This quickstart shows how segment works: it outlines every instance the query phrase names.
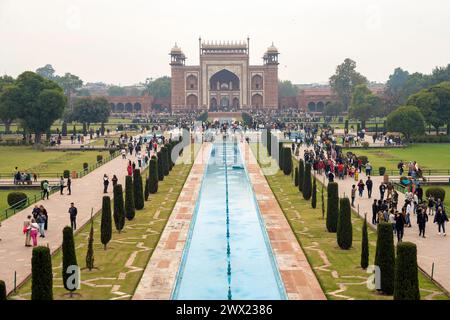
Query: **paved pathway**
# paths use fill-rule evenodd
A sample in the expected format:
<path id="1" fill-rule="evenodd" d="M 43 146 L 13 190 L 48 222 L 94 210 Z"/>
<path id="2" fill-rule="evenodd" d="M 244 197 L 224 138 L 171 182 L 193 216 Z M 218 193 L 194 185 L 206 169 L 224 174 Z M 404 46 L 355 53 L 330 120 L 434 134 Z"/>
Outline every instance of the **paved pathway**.
<path id="1" fill-rule="evenodd" d="M 49 218 L 48 229 L 45 239 L 38 237 L 38 245 L 49 246 L 52 253 L 61 246 L 62 240 L 62 230 L 66 225 L 70 225 L 68 209 L 72 201 L 78 209 L 77 224 L 78 229 L 87 222 L 89 221 L 92 207 L 95 213 L 101 209 L 103 193 L 103 176 L 106 172 L 111 180 L 114 173 L 119 179 L 119 183 L 124 183 L 126 172 L 127 161 L 120 156 L 112 160 L 80 179 L 72 179 L 72 196 L 67 195 L 67 190 L 63 196 L 58 192 L 50 196 L 49 200 L 39 201 L 36 205 L 43 205 L 47 209 Z M 23 224 L 26 218 L 31 212 L 33 207 L 31 206 L 2 222 L 0 230 L 0 278 L 6 282 L 7 290 L 9 292 L 13 290 L 14 282 L 14 272 L 17 271 L 17 285 L 22 282 L 31 274 L 31 259 L 32 247 L 24 247 L 25 237 L 22 232 Z M 110 182 L 108 195 L 112 198 L 112 183 Z M 134 157 L 128 157 L 132 160 L 135 161 Z"/>
<path id="2" fill-rule="evenodd" d="M 418 255 L 418 266 L 429 275 L 431 275 L 433 262 L 434 268 L 433 278 L 450 293 L 450 235 L 444 237 L 437 234 L 437 225 L 433 223 L 434 216 L 429 216 L 429 221 L 426 227 L 426 239 L 419 237 L 419 233 L 416 221 L 416 217 L 413 213 L 411 217 L 412 228 L 405 228 L 405 232 L 403 240 L 412 242 L 417 245 Z M 371 176 L 373 183 L 373 188 L 372 199 L 368 199 L 366 188 L 362 198 L 359 197 L 357 191 L 355 202 L 355 210 L 359 207 L 359 213 L 362 218 L 367 212 L 367 221 L 372 227 L 377 228 L 371 223 L 372 217 L 372 204 L 374 199 L 380 199 L 379 187 L 384 178 L 380 176 Z M 340 197 L 346 196 L 350 197 L 352 185 L 358 183 L 353 179 L 347 178 L 343 180 L 335 179 L 339 186 L 339 193 Z M 405 200 L 405 195 L 399 192 L 399 203 L 398 208 L 400 209 Z M 329 181 L 322 175 L 316 175 L 316 177 L 327 185 Z M 300 156 L 303 157 L 306 147 L 302 146 L 300 150 Z M 365 173 L 360 173 L 359 179 L 367 180 Z"/>

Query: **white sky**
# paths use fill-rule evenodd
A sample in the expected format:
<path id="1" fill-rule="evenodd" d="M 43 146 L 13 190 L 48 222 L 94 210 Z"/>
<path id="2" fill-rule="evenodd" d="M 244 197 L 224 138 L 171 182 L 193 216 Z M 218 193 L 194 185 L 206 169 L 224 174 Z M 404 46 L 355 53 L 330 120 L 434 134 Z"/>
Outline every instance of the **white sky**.
<path id="1" fill-rule="evenodd" d="M 207 40 L 244 40 L 250 35 L 251 64 L 261 64 L 264 52 L 273 40 L 280 53 L 279 77 L 297 83 L 326 82 L 338 64 L 348 57 L 356 61 L 358 70 L 372 81 L 385 82 L 395 67 L 399 66 L 410 71 L 429 73 L 437 65 L 442 66 L 450 63 L 450 1 L 443 0 L 232 0 L 9 0 L 0 0 L 0 74 L 9 74 L 15 76 L 26 70 L 33 70 L 48 63 L 52 64 L 58 75 L 69 71 L 79 76 L 86 82 L 100 81 L 124 85 L 141 82 L 147 78 L 170 74 L 168 53 L 176 41 L 188 57 L 187 64 L 198 64 L 198 37 Z"/>

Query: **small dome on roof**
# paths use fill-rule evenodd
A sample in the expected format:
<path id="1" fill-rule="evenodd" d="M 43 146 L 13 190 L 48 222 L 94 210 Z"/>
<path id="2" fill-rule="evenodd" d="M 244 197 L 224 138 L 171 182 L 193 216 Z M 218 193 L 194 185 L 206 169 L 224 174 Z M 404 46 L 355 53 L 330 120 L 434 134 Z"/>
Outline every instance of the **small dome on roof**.
<path id="1" fill-rule="evenodd" d="M 171 54 L 182 54 L 182 52 L 181 48 L 177 46 L 177 44 L 176 42 L 174 46 L 171 50 Z"/>
<path id="2" fill-rule="evenodd" d="M 278 53 L 278 51 L 276 47 L 274 45 L 272 41 L 272 44 L 269 48 L 268 46 L 267 52 L 270 53 Z"/>

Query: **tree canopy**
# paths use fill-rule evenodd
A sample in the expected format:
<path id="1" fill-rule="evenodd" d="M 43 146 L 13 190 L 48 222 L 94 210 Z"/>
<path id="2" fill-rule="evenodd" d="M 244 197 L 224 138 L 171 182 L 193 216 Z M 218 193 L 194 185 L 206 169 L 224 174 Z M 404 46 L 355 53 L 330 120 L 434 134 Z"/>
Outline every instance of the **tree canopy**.
<path id="1" fill-rule="evenodd" d="M 126 95 L 126 91 L 125 88 L 121 87 L 122 86 L 118 86 L 112 85 L 114 86 L 110 86 L 107 90 L 108 96 L 124 96 Z"/>
<path id="2" fill-rule="evenodd" d="M 356 71 L 356 62 L 348 58 L 346 58 L 343 63 L 337 66 L 335 74 L 330 77 L 329 82 L 330 85 L 333 90 L 338 96 L 340 100 L 347 109 L 350 104 L 351 99 L 354 88 L 358 85 L 367 83 L 367 79 L 362 75 Z"/>
<path id="3" fill-rule="evenodd" d="M 298 92 L 298 88 L 291 83 L 291 81 L 287 80 L 282 80 L 278 82 L 278 91 L 279 97 L 286 97 L 297 96 Z"/>
<path id="4" fill-rule="evenodd" d="M 171 78 L 167 76 L 164 76 L 159 78 L 152 80 L 154 79 L 148 79 L 145 84 L 146 88 L 144 91 L 148 93 L 157 99 L 165 98 L 169 98 L 171 95 Z"/>
<path id="5" fill-rule="evenodd" d="M 323 113 L 324 117 L 325 116 L 335 117 L 342 113 L 345 109 L 344 105 L 339 101 L 335 101 L 337 102 L 332 102 L 325 105 Z"/>
<path id="6" fill-rule="evenodd" d="M 400 132 L 408 139 L 412 136 L 416 135 L 420 135 L 424 134 L 425 129 L 424 124 L 424 118 L 422 114 L 419 109 L 415 106 L 401 106 L 394 111 L 389 114 L 387 118 L 387 130 L 395 132 Z"/>
<path id="7" fill-rule="evenodd" d="M 107 122 L 110 114 L 110 107 L 108 102 L 105 98 L 101 97 L 81 97 L 83 98 L 78 98 L 75 102 L 73 110 L 70 115 L 68 120 L 72 121 L 76 121 L 81 123 L 85 123 L 88 127 L 92 123 L 97 123 L 95 122 L 103 123 Z"/>
<path id="8" fill-rule="evenodd" d="M 9 76 L 5 75 L 0 78 L 0 121 L 2 121 L 5 126 L 5 131 L 8 132 L 10 131 L 10 126 L 13 120 L 17 118 L 17 106 L 11 104 L 12 100 L 10 95 L 15 92 L 13 89 L 14 79 Z"/>
<path id="9" fill-rule="evenodd" d="M 378 113 L 381 108 L 381 102 L 380 98 L 372 93 L 365 84 L 361 84 L 356 86 L 353 93 L 351 103 L 349 110 L 349 114 L 350 118 L 357 119 L 361 121 L 365 121 L 369 119 L 373 116 L 378 115 Z"/>

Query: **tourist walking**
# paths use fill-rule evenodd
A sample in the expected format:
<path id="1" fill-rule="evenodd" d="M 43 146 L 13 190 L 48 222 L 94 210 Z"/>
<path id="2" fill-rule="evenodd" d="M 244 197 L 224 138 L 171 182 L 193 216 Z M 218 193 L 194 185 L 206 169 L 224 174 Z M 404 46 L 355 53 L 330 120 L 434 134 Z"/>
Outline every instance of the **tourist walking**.
<path id="1" fill-rule="evenodd" d="M 40 210 L 43 215 L 44 215 L 45 219 L 44 231 L 45 230 L 49 229 L 48 228 L 48 213 L 44 206 L 42 205 L 40 205 Z"/>
<path id="2" fill-rule="evenodd" d="M 113 175 L 113 178 L 111 179 L 113 184 L 113 188 L 114 187 L 117 185 L 118 181 L 118 179 L 116 175 Z"/>
<path id="3" fill-rule="evenodd" d="M 133 167 L 132 169 L 131 161 L 129 161 L 129 163 L 127 167 L 127 172 L 128 176 L 132 176 L 133 172 Z"/>
<path id="4" fill-rule="evenodd" d="M 373 186 L 373 182 L 370 177 L 369 175 L 367 178 L 367 179 L 366 183 L 368 195 L 369 200 L 371 197 Z"/>
<path id="5" fill-rule="evenodd" d="M 67 185 L 68 195 L 71 195 L 71 182 L 72 184 L 71 180 L 70 175 L 67 179 Z"/>
<path id="6" fill-rule="evenodd" d="M 64 179 L 62 175 L 60 178 L 59 187 L 60 185 L 60 194 L 63 195 L 64 183 Z"/>
<path id="7" fill-rule="evenodd" d="M 372 167 L 369 161 L 366 163 L 365 170 L 366 168 L 366 176 L 370 176 L 371 174 Z"/>
<path id="8" fill-rule="evenodd" d="M 413 206 L 411 202 L 412 201 L 407 200 L 406 203 L 406 221 L 407 227 L 411 227 L 411 222 L 410 217 L 413 210 Z"/>
<path id="9" fill-rule="evenodd" d="M 104 188 L 103 193 L 107 193 L 108 185 L 109 187 L 109 177 L 105 174 L 104 173 L 103 182 Z"/>
<path id="10" fill-rule="evenodd" d="M 49 198 L 50 188 L 49 184 L 47 180 L 45 180 L 42 185 L 43 190 L 42 197 L 43 201 L 46 197 L 48 201 Z"/>
<path id="11" fill-rule="evenodd" d="M 381 183 L 379 187 L 380 195 L 380 199 L 383 200 L 384 200 L 384 196 L 386 188 L 386 187 L 384 183 Z"/>
<path id="12" fill-rule="evenodd" d="M 74 205 L 74 203 L 72 202 L 68 211 L 70 216 L 70 220 L 71 226 L 73 230 L 76 230 L 76 225 L 77 209 Z"/>
<path id="13" fill-rule="evenodd" d="M 32 218 L 30 224 L 30 236 L 33 242 L 33 247 L 36 247 L 37 245 L 37 236 L 39 228 L 39 226 L 34 218 Z"/>
<path id="14" fill-rule="evenodd" d="M 448 218 L 445 212 L 446 211 L 443 211 L 442 207 L 438 207 L 440 208 L 436 211 L 435 219 L 434 217 L 434 222 L 438 224 L 438 235 L 441 235 L 446 236 L 445 227 L 445 222 L 448 221 Z M 442 234 L 441 232 L 442 229 Z"/>
<path id="15" fill-rule="evenodd" d="M 434 198 L 431 194 L 428 199 L 428 205 L 427 203 L 428 208 L 428 212 L 430 215 L 434 215 L 434 208 L 435 204 L 434 202 Z"/>
<path id="16" fill-rule="evenodd" d="M 426 224 L 428 221 L 428 216 L 426 212 L 426 209 L 419 208 L 417 214 L 417 222 L 419 229 L 419 238 L 421 235 L 424 239 L 425 237 L 425 232 Z"/>
<path id="17" fill-rule="evenodd" d="M 356 192 L 356 187 L 353 183 L 351 191 L 351 206 L 354 207 L 354 204 Z"/>
<path id="18" fill-rule="evenodd" d="M 30 244 L 31 238 L 31 222 L 32 216 L 30 215 L 28 215 L 26 220 L 24 221 L 23 228 L 23 232 L 25 236 L 25 245 L 26 247 L 30 247 L 32 245 Z"/>
<path id="19" fill-rule="evenodd" d="M 39 227 L 39 231 L 40 237 L 45 238 L 45 232 L 44 230 L 45 226 L 45 222 L 46 218 L 43 213 L 42 210 L 38 215 L 36 219 L 36 223 L 37 223 Z"/>
<path id="20" fill-rule="evenodd" d="M 404 233 L 404 226 L 406 222 L 404 216 L 398 212 L 397 211 L 395 218 L 395 226 L 397 237 L 398 242 L 402 242 L 402 240 Z"/>
<path id="21" fill-rule="evenodd" d="M 363 180 L 361 179 L 358 184 L 359 197 L 362 197 L 363 196 L 364 186 L 365 186 Z"/>
<path id="22" fill-rule="evenodd" d="M 374 225 L 378 223 L 378 211 L 379 209 L 376 198 L 374 201 L 372 205 L 372 224 L 374 224 Z"/>

